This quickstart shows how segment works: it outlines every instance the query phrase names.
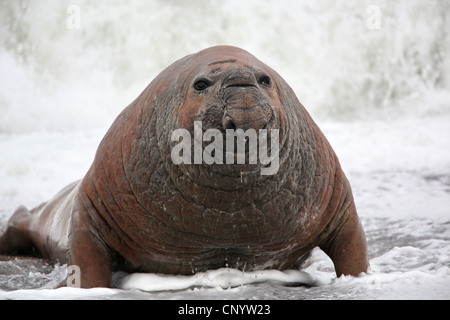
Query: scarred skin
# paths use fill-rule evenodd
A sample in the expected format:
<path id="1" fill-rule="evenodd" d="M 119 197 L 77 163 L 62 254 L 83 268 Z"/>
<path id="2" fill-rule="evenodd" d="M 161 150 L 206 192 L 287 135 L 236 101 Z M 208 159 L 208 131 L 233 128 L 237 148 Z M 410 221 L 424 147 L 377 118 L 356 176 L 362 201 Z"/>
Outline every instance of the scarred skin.
<path id="1" fill-rule="evenodd" d="M 68 186 L 50 201 L 30 211 L 21 206 L 9 220 L 6 231 L 0 238 L 0 254 L 35 247 L 44 257 L 81 267 L 81 287 L 111 286 L 112 268 L 133 271 L 172 274 L 188 274 L 227 266 L 244 270 L 273 269 L 287 269 L 296 267 L 303 256 L 318 246 L 333 260 L 337 275 L 357 275 L 368 269 L 366 240 L 354 203 L 351 188 L 329 143 L 288 85 L 276 72 L 242 49 L 219 45 L 176 61 L 153 80 L 140 96 L 119 115 L 99 145 L 93 164 L 83 179 Z M 171 158 L 171 149 L 177 143 L 170 140 L 174 129 L 185 128 L 194 135 L 194 121 L 202 121 L 204 130 L 215 128 L 223 132 L 227 129 L 279 129 L 279 171 L 272 175 L 261 175 L 262 164 L 185 164 L 175 165 Z"/>

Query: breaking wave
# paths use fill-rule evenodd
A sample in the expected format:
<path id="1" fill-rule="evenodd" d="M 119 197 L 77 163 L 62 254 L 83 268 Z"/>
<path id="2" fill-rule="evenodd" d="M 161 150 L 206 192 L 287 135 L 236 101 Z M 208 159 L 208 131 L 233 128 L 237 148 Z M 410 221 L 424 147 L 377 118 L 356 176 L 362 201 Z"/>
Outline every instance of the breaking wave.
<path id="1" fill-rule="evenodd" d="M 446 0 L 377 1 L 374 6 L 371 1 L 300 1 L 296 0 L 246 1 L 193 0 L 189 1 L 162 0 L 144 1 L 105 0 L 92 2 L 86 0 L 62 1 L 0 0 L 0 86 L 0 132 L 11 133 L 42 131 L 68 131 L 107 127 L 120 111 L 137 96 L 154 77 L 174 60 L 213 45 L 228 44 L 244 48 L 277 70 L 292 86 L 300 100 L 315 117 L 328 120 L 351 121 L 405 117 L 418 117 L 450 114 L 450 38 L 450 2 Z"/>

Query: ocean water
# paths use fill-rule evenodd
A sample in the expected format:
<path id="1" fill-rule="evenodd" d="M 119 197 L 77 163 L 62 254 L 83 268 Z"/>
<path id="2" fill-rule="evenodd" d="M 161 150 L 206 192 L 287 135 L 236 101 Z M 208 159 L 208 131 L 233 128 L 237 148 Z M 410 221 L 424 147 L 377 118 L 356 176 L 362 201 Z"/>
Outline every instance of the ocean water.
<path id="1" fill-rule="evenodd" d="M 0 0 L 0 230 L 4 229 L 7 220 L 16 207 L 23 204 L 30 208 L 50 198 L 65 185 L 83 176 L 92 162 L 97 145 L 118 113 L 139 94 L 154 77 L 174 60 L 212 45 L 227 44 L 242 47 L 275 69 L 287 80 L 332 144 L 352 185 L 356 203 L 368 240 L 371 271 L 364 276 L 335 278 L 331 261 L 319 250 L 314 251 L 304 270 L 281 274 L 271 270 L 261 274 L 237 274 L 230 268 L 188 278 L 115 274 L 119 288 L 103 289 L 56 288 L 65 274 L 66 266 L 32 258 L 0 261 L 0 299 L 369 299 L 450 299 L 450 1 L 304 1 L 292 0 L 244 1 L 122 1 L 14 1 Z M 292 283 L 311 283 L 315 286 L 292 287 Z"/>

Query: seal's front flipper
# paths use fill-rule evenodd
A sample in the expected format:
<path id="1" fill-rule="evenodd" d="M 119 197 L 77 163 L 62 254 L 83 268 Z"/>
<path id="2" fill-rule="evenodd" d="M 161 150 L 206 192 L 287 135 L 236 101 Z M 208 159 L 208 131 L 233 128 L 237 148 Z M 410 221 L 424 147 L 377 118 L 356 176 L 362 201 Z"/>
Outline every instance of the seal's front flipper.
<path id="1" fill-rule="evenodd" d="M 358 276 L 360 273 L 367 272 L 369 265 L 367 253 L 367 246 L 364 232 L 354 204 L 352 204 L 347 210 L 344 215 L 342 221 L 326 242 L 319 247 L 331 258 L 334 264 L 336 273 L 338 277 L 342 275 L 349 275 Z"/>
<path id="2" fill-rule="evenodd" d="M 13 215 L 9 220 L 5 232 L 0 237 L 0 254 L 13 253 L 20 253 L 28 250 L 32 250 L 34 246 L 32 241 L 29 235 L 29 227 L 32 216 L 27 208 L 22 206 L 17 209 Z"/>
<path id="3" fill-rule="evenodd" d="M 87 216 L 83 216 L 72 225 L 72 233 L 71 244 L 67 263 L 69 268 L 79 273 L 79 283 L 68 283 L 69 286 L 73 286 L 85 288 L 100 287 L 111 287 L 112 279 L 112 264 L 113 260 L 110 252 L 104 243 L 83 219 L 87 219 Z"/>

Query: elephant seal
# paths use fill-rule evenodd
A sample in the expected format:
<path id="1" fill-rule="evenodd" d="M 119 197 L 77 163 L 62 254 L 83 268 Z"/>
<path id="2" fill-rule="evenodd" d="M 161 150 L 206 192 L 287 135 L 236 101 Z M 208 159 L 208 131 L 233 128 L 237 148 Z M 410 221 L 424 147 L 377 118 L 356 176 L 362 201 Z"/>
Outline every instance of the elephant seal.
<path id="1" fill-rule="evenodd" d="M 272 69 L 244 50 L 229 45 L 209 48 L 176 61 L 156 77 L 142 93 L 118 116 L 101 142 L 92 165 L 83 179 L 66 187 L 51 200 L 30 211 L 21 206 L 10 219 L 6 230 L 0 239 L 0 252 L 5 253 L 35 247 L 44 257 L 79 267 L 82 287 L 111 286 L 112 269 L 169 274 L 189 274 L 224 267 L 246 270 L 295 268 L 305 255 L 318 245 L 332 259 L 337 275 L 357 275 L 367 270 L 368 262 L 365 236 L 355 206 L 350 185 L 331 146 L 287 83 Z M 271 165 L 266 161 L 227 163 L 223 158 L 232 159 L 239 156 L 238 149 L 225 150 L 219 162 L 219 133 L 225 136 L 240 130 L 245 133 L 275 132 L 272 145 L 267 133 L 267 154 L 271 153 L 271 160 L 279 162 L 270 175 L 261 173 Z M 180 148 L 181 136 L 173 136 L 178 129 L 192 136 L 190 151 L 188 141 Z M 196 161 L 203 150 L 203 155 L 218 160 L 210 163 Z M 248 143 L 240 153 L 249 157 L 251 151 Z M 218 143 L 209 149 L 206 142 L 214 140 Z M 185 160 L 175 164 L 174 154 Z M 245 134 L 240 140 L 250 140 Z M 257 148 L 263 144 L 257 140 Z"/>

